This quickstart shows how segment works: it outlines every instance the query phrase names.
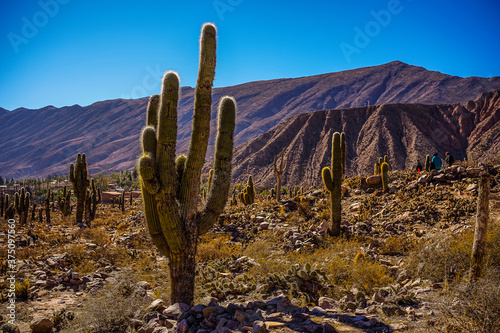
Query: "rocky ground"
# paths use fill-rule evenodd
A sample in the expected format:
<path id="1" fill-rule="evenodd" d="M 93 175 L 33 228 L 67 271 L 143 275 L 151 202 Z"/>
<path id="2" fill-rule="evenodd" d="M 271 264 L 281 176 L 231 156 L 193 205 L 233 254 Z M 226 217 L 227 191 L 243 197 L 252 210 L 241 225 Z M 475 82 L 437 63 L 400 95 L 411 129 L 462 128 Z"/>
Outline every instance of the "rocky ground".
<path id="1" fill-rule="evenodd" d="M 215 227 L 200 243 L 195 306 L 168 303 L 169 285 L 168 262 L 154 249 L 146 229 L 140 200 L 136 200 L 123 211 L 109 205 L 101 205 L 91 228 L 80 229 L 73 224 L 74 216 L 64 217 L 58 212 L 52 212 L 52 225 L 31 221 L 32 228 L 18 228 L 16 242 L 17 270 L 16 283 L 16 324 L 19 332 L 214 332 L 246 331 L 257 332 L 326 332 L 453 331 L 454 326 L 442 318 L 450 315 L 445 308 L 458 306 L 457 290 L 465 279 L 472 238 L 480 167 L 458 166 L 442 172 L 422 175 L 409 172 L 391 172 L 390 193 L 380 192 L 375 179 L 351 178 L 344 181 L 342 239 L 334 239 L 327 235 L 329 216 L 329 193 L 322 190 L 310 190 L 296 197 L 286 196 L 280 203 L 261 197 L 252 205 L 228 206 Z M 497 268 L 500 245 L 499 201 L 498 168 L 492 167 L 490 256 L 486 262 L 492 270 Z M 7 322 L 8 268 L 4 260 L 1 268 L 2 304 L 0 312 Z M 1 223 L 2 258 L 6 258 L 6 223 Z M 7 324 L 3 332 L 10 332 Z"/>

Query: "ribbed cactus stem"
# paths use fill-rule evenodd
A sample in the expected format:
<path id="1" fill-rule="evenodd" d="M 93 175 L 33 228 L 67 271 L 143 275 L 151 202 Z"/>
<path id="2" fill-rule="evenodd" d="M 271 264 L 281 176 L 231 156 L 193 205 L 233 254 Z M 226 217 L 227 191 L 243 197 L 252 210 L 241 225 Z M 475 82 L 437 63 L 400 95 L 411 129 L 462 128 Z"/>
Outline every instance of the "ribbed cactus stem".
<path id="1" fill-rule="evenodd" d="M 87 189 L 90 184 L 88 177 L 86 158 L 86 154 L 78 154 L 76 160 L 75 164 L 70 164 L 69 178 L 73 185 L 73 191 L 77 199 L 76 214 L 76 223 L 80 225 L 83 221 L 84 210 L 86 197 L 87 193 Z"/>
<path id="2" fill-rule="evenodd" d="M 191 140 L 187 156 L 181 161 L 175 157 L 177 133 L 177 105 L 179 97 L 179 78 L 175 72 L 167 72 L 163 78 L 161 96 L 151 96 L 148 106 L 147 126 L 143 130 L 141 135 L 143 154 L 138 163 L 138 168 L 141 178 L 144 211 L 149 232 L 154 243 L 162 253 L 169 258 L 170 275 L 172 283 L 171 294 L 171 303 L 182 302 L 192 305 L 194 298 L 194 284 L 197 242 L 200 235 L 208 231 L 215 222 L 225 206 L 228 196 L 231 178 L 231 167 L 236 106 L 234 99 L 225 96 L 220 102 L 218 113 L 218 124 L 214 155 L 213 174 L 205 204 L 199 212 L 197 207 L 200 190 L 200 178 L 206 154 L 210 129 L 212 85 L 215 73 L 216 47 L 216 30 L 214 24 L 205 24 L 202 29 L 200 44 L 200 63 L 195 96 Z"/>
<path id="3" fill-rule="evenodd" d="M 341 148 L 341 133 L 335 132 L 332 138 L 332 154 L 331 167 L 324 167 L 322 170 L 322 174 L 323 182 L 326 188 L 330 192 L 331 202 L 331 224 L 328 232 L 333 236 L 339 236 L 341 232 L 340 226 L 341 224 L 341 194 L 342 172 L 342 168 L 341 159 L 342 155 Z"/>
<path id="4" fill-rule="evenodd" d="M 381 166 L 381 174 L 382 180 L 383 192 L 388 192 L 389 189 L 388 184 L 388 173 L 389 167 L 388 163 L 384 162 L 383 162 Z"/>

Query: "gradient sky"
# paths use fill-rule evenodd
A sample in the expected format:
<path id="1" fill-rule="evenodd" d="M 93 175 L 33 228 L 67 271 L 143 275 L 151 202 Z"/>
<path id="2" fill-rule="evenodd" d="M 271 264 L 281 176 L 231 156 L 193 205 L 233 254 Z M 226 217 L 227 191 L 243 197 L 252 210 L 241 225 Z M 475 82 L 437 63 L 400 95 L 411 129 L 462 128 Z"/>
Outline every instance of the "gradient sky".
<path id="1" fill-rule="evenodd" d="M 198 38 L 203 22 L 214 22 L 218 28 L 218 60 L 215 82 L 216 87 L 232 85 L 258 80 L 305 76 L 381 64 L 396 60 L 457 76 L 479 76 L 488 77 L 500 75 L 500 4 L 497 0 L 455 1 L 401 0 L 368 1 L 364 0 L 317 0 L 308 4 L 304 1 L 222 0 L 154 1 L 76 0 L 2 1 L 0 18 L 0 57 L 1 63 L 0 86 L 0 107 L 10 110 L 20 107 L 39 108 L 49 105 L 60 107 L 73 104 L 88 105 L 101 100 L 120 98 L 138 98 L 160 92 L 160 77 L 166 69 L 179 72 L 182 86 L 195 86 L 198 63 Z"/>

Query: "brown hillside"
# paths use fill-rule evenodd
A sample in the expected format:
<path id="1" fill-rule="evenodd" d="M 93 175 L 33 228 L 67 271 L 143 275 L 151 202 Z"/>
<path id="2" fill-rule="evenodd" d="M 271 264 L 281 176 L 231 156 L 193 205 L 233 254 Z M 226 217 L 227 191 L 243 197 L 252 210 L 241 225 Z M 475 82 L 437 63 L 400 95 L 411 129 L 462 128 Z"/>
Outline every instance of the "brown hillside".
<path id="1" fill-rule="evenodd" d="M 494 92 L 483 94 L 474 101 L 468 102 L 465 107 L 460 104 L 425 105 L 421 104 L 389 104 L 356 108 L 320 111 L 300 114 L 284 121 L 268 132 L 238 147 L 235 151 L 233 177 L 239 181 L 243 181 L 249 173 L 253 175 L 255 183 L 263 187 L 271 187 L 275 182 L 275 176 L 272 171 L 273 158 L 283 149 L 290 153 L 292 163 L 288 172 L 284 177 L 284 184 L 314 186 L 321 185 L 321 168 L 330 165 L 332 133 L 343 130 L 346 134 L 347 175 L 371 173 L 379 156 L 388 155 L 391 167 L 397 169 L 410 168 L 418 158 L 423 162 L 426 154 L 437 152 L 444 158 L 444 154 L 447 150 L 457 159 L 472 158 L 484 161 L 498 155 L 500 145 L 499 124 L 500 115 L 499 100 L 500 89 Z"/>
<path id="2" fill-rule="evenodd" d="M 252 82 L 235 86 L 213 89 L 213 106 L 212 135 L 215 130 L 215 109 L 221 97 L 225 95 L 234 96 L 238 103 L 237 125 L 235 132 L 235 145 L 242 144 L 266 132 L 283 120 L 297 114 L 318 110 L 355 107 L 393 103 L 420 103 L 425 104 L 464 103 L 482 93 L 500 88 L 500 78 L 456 77 L 395 61 L 387 64 L 334 73 L 299 78 Z M 38 110 L 18 109 L 11 112 L 0 110 L 1 135 L 0 140 L 0 175 L 11 177 L 36 176 L 56 173 L 66 174 L 69 163 L 74 161 L 77 152 L 87 153 L 91 173 L 106 172 L 133 167 L 137 156 L 140 152 L 138 141 L 140 131 L 145 121 L 146 99 L 133 100 L 113 100 L 100 102 L 84 107 L 78 105 L 60 108 L 49 106 Z M 179 109 L 178 152 L 185 152 L 188 148 L 191 125 L 193 98 L 193 88 L 186 87 L 181 90 Z M 213 134 L 208 151 L 212 152 Z M 359 126 L 357 122 L 348 126 Z"/>

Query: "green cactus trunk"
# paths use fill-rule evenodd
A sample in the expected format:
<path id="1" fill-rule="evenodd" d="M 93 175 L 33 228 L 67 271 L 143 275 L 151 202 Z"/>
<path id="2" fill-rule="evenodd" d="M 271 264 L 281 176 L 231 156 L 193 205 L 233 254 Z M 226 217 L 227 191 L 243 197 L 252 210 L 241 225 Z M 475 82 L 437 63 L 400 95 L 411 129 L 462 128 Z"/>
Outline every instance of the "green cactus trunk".
<path id="1" fill-rule="evenodd" d="M 381 168 L 382 180 L 383 192 L 388 192 L 389 188 L 388 187 L 388 174 L 389 166 L 387 162 L 383 162 L 385 163 L 382 163 Z"/>
<path id="2" fill-rule="evenodd" d="M 335 132 L 332 138 L 332 154 L 331 167 L 326 167 L 322 169 L 322 176 L 324 184 L 327 190 L 330 191 L 331 203 L 331 224 L 328 232 L 333 236 L 340 236 L 341 232 L 341 201 L 342 165 L 341 161 L 342 157 L 341 146 L 341 133 Z"/>
<path id="3" fill-rule="evenodd" d="M 86 158 L 86 154 L 78 154 L 77 156 L 76 163 L 70 165 L 69 178 L 73 185 L 73 190 L 75 195 L 77 199 L 76 212 L 76 223 L 79 224 L 83 223 L 85 203 L 87 192 L 87 188 L 90 183 L 88 176 Z"/>
<path id="4" fill-rule="evenodd" d="M 182 168 L 177 164 L 175 155 L 177 134 L 177 108 L 179 89 L 179 79 L 176 73 L 168 72 L 164 75 L 161 96 L 152 95 L 148 107 L 147 125 L 142 132 L 142 140 L 143 154 L 139 161 L 144 211 L 149 232 L 153 242 L 162 254 L 169 258 L 170 277 L 172 281 L 171 294 L 171 303 L 183 302 L 189 304 L 193 304 L 197 243 L 198 237 L 206 232 L 213 226 L 224 207 L 228 197 L 231 178 L 231 167 L 236 106 L 234 99 L 224 96 L 219 104 L 218 117 L 218 131 L 216 139 L 213 167 L 214 171 L 206 201 L 201 211 L 196 211 L 200 192 L 200 178 L 208 144 L 210 126 L 212 85 L 215 73 L 216 51 L 216 27 L 212 24 L 205 24 L 202 29 L 200 44 L 200 64 L 196 89 L 190 148 Z"/>
<path id="5" fill-rule="evenodd" d="M 48 198 L 46 198 L 45 201 L 44 205 L 45 209 L 46 220 L 46 224 L 49 225 L 51 224 L 50 209 L 50 202 Z"/>

